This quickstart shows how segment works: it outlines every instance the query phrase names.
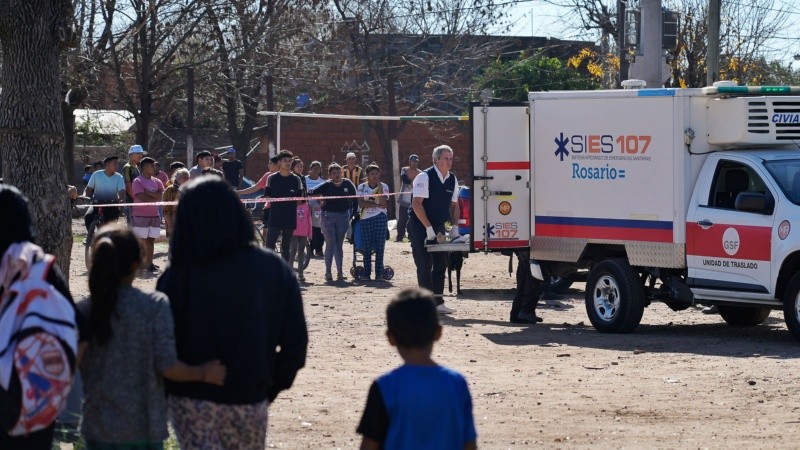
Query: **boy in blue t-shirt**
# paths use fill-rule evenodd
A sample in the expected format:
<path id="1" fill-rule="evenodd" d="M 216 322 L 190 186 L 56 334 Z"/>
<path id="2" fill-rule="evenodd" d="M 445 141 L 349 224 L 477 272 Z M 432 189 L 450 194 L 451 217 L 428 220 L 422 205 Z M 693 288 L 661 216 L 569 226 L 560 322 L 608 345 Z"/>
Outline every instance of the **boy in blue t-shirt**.
<path id="1" fill-rule="evenodd" d="M 442 331 L 433 295 L 429 290 L 408 289 L 401 292 L 387 307 L 387 336 L 391 345 L 397 348 L 404 364 L 374 381 L 370 388 L 365 409 L 357 430 L 363 437 L 361 449 L 459 449 L 476 449 L 476 434 L 472 412 L 472 403 L 466 380 L 461 374 L 435 363 L 431 357 L 434 342 L 440 339 Z"/>

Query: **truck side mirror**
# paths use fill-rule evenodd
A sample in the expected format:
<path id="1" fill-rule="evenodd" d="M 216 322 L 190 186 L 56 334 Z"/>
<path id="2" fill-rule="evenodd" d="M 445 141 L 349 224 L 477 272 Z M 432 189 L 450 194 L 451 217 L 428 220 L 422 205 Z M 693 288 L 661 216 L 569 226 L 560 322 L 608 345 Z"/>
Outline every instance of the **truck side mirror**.
<path id="1" fill-rule="evenodd" d="M 735 209 L 741 211 L 752 212 L 764 214 L 771 213 L 767 209 L 767 199 L 766 194 L 759 192 L 740 192 L 737 196 L 735 202 Z"/>

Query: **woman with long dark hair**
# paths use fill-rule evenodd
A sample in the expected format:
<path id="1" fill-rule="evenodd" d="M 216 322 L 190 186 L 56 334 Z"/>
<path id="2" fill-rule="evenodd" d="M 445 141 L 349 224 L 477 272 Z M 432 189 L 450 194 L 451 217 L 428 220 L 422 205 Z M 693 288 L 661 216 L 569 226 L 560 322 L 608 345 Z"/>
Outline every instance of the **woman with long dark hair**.
<path id="1" fill-rule="evenodd" d="M 254 229 L 244 206 L 227 183 L 215 177 L 202 177 L 192 181 L 183 188 L 176 212 L 174 232 L 170 244 L 170 264 L 158 281 L 157 289 L 169 296 L 174 318 L 179 359 L 191 363 L 218 358 L 227 368 L 226 385 L 214 386 L 195 383 L 167 383 L 169 414 L 181 448 L 263 448 L 266 432 L 268 406 L 280 392 L 291 387 L 298 370 L 304 366 L 308 339 L 299 286 L 289 267 L 278 255 L 254 245 Z"/>
<path id="2" fill-rule="evenodd" d="M 84 387 L 83 415 L 81 429 L 89 449 L 120 445 L 144 445 L 148 448 L 158 448 L 167 436 L 167 414 L 163 377 L 178 382 L 201 382 L 222 385 L 225 377 L 225 369 L 217 360 L 190 367 L 177 359 L 172 315 L 166 295 L 158 292 L 146 293 L 131 285 L 137 270 L 143 263 L 143 248 L 133 231 L 125 226 L 113 224 L 104 227 L 95 235 L 89 279 L 90 297 L 79 304 L 79 308 L 89 319 L 92 338 L 80 365 Z"/>

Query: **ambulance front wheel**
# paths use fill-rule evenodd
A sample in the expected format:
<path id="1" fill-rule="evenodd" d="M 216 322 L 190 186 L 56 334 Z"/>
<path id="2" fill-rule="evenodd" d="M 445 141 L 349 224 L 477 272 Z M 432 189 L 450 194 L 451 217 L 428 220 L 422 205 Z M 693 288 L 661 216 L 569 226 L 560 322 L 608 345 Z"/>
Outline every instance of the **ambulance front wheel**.
<path id="1" fill-rule="evenodd" d="M 800 341 L 800 272 L 793 277 L 788 286 L 784 298 L 784 317 L 787 327 L 792 335 L 796 340 Z"/>
<path id="2" fill-rule="evenodd" d="M 590 271 L 585 292 L 585 305 L 590 321 L 597 331 L 605 333 L 627 333 L 633 331 L 641 321 L 645 305 L 644 286 L 637 273 L 625 259 L 604 260 L 598 264 Z"/>

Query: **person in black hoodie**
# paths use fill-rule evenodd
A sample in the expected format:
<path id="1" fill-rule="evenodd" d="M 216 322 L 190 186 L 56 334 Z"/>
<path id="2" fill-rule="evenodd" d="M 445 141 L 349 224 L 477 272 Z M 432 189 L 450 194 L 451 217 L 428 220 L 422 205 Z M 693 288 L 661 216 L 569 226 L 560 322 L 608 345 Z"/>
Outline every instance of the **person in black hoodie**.
<path id="1" fill-rule="evenodd" d="M 227 183 L 215 177 L 202 177 L 185 185 L 176 212 L 174 230 L 170 243 L 170 264 L 158 281 L 156 289 L 169 295 L 174 321 L 178 357 L 189 365 L 197 361 L 220 360 L 227 368 L 226 384 L 222 387 L 199 383 L 167 383 L 169 416 L 181 448 L 262 448 L 267 431 L 267 409 L 281 391 L 290 388 L 297 373 L 305 365 L 308 337 L 299 285 L 290 268 L 279 256 L 255 245 L 253 227 L 241 202 Z"/>

